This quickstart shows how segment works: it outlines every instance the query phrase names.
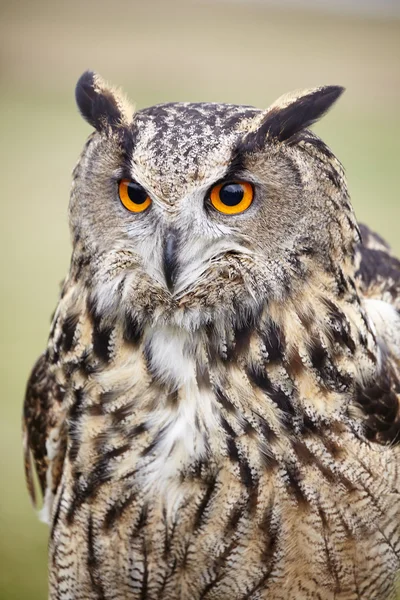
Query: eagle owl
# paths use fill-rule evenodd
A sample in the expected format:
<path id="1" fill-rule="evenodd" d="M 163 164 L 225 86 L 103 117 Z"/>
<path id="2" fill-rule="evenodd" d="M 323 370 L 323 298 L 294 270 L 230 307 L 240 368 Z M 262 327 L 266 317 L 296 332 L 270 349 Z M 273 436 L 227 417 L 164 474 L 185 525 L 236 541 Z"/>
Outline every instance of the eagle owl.
<path id="1" fill-rule="evenodd" d="M 49 549 L 49 597 L 53 600 L 245 600 L 385 600 L 393 597 L 400 552 L 400 369 L 400 321 L 399 314 L 400 264 L 381 238 L 355 222 L 341 165 L 325 144 L 308 129 L 344 91 L 331 86 L 285 95 L 264 111 L 248 106 L 205 103 L 166 103 L 134 112 L 124 97 L 91 71 L 79 79 L 75 94 L 81 114 L 94 127 L 74 171 L 69 215 L 73 247 L 71 264 L 52 323 L 47 349 L 36 363 L 28 384 L 24 410 L 24 441 L 28 487 L 34 496 L 33 463 L 45 498 L 41 515 L 51 526 Z"/>

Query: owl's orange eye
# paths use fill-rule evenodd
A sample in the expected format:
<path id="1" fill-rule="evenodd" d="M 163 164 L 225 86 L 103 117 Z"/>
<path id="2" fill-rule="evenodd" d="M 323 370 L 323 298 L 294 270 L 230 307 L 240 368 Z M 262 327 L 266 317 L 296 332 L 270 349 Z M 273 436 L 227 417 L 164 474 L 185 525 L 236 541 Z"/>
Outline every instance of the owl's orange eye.
<path id="1" fill-rule="evenodd" d="M 127 179 L 122 179 L 119 183 L 119 196 L 121 201 L 125 208 L 132 212 L 138 213 L 146 210 L 151 203 L 151 200 L 144 188 L 137 183 Z"/>
<path id="2" fill-rule="evenodd" d="M 216 184 L 212 189 L 210 195 L 210 200 L 213 207 L 217 210 L 222 213 L 231 215 L 243 212 L 250 207 L 253 200 L 254 194 L 253 186 L 249 182 L 239 181 Z"/>

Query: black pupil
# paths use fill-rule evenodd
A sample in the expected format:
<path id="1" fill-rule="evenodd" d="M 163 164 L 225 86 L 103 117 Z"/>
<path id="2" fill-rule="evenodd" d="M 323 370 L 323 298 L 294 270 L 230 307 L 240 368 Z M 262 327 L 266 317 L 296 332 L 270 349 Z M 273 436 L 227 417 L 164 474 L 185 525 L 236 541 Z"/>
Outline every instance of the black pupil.
<path id="1" fill-rule="evenodd" d="M 239 204 L 242 200 L 244 195 L 244 190 L 242 185 L 235 183 L 228 183 L 221 188 L 219 193 L 220 199 L 222 203 L 228 206 L 235 206 Z"/>
<path id="2" fill-rule="evenodd" d="M 139 184 L 132 182 L 131 181 L 128 185 L 128 195 L 131 201 L 135 203 L 136 204 L 142 204 L 146 201 L 147 197 L 147 193 L 146 192 Z"/>

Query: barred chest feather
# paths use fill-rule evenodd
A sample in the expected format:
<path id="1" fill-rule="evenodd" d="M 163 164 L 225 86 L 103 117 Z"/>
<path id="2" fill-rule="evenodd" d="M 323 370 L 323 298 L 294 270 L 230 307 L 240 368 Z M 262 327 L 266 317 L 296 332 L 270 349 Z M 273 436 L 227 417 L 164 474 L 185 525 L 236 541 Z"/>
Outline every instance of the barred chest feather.
<path id="1" fill-rule="evenodd" d="M 341 307 L 320 297 L 312 308 L 282 312 L 273 306 L 263 307 L 244 326 L 215 323 L 193 333 L 174 326 L 148 326 L 142 329 L 131 318 L 111 325 L 71 292 L 65 306 L 75 306 L 75 312 L 57 313 L 48 356 L 54 361 L 57 380 L 65 390 L 63 406 L 68 418 L 68 444 L 62 479 L 52 508 L 48 496 L 52 525 L 50 585 L 59 591 L 59 598 L 218 598 L 307 598 L 388 598 L 400 553 L 397 454 L 383 446 L 372 452 L 367 438 L 386 434 L 374 426 L 374 415 L 363 416 L 364 398 L 373 396 L 374 385 L 389 385 L 376 357 L 379 350 L 366 319 L 350 304 Z M 354 344 L 355 333 L 364 339 L 363 345 Z"/>

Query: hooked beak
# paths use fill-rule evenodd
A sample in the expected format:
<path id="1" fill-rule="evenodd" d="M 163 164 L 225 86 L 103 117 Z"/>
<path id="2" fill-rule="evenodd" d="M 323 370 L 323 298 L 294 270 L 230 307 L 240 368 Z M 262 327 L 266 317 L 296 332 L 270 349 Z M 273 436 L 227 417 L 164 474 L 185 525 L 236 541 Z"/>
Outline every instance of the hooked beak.
<path id="1" fill-rule="evenodd" d="M 170 230 L 167 234 L 164 242 L 163 255 L 163 269 L 166 283 L 170 292 L 172 292 L 175 284 L 178 270 L 178 260 L 177 253 L 179 240 L 177 232 L 174 230 Z"/>

